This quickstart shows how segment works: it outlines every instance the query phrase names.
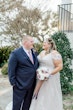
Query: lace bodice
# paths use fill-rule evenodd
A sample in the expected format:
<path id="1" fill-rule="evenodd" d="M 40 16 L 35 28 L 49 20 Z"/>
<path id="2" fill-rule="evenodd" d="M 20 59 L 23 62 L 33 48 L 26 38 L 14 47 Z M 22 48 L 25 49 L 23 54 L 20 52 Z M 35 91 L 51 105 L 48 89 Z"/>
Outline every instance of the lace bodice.
<path id="1" fill-rule="evenodd" d="M 50 69 L 54 69 L 55 65 L 54 66 L 53 60 L 60 60 L 62 58 L 60 54 L 59 53 L 53 54 L 55 53 L 50 53 L 48 54 L 47 54 L 43 57 L 42 58 L 40 54 L 38 57 L 38 58 L 40 66 L 45 66 L 49 68 Z"/>

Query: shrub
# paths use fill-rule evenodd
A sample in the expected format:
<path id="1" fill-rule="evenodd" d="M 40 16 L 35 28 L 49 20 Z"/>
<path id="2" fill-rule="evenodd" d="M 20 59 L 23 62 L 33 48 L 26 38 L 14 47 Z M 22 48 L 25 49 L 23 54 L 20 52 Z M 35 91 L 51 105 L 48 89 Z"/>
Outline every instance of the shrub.
<path id="1" fill-rule="evenodd" d="M 34 48 L 36 51 L 38 55 L 42 50 L 42 43 L 38 44 L 39 43 L 35 43 Z"/>
<path id="2" fill-rule="evenodd" d="M 0 50 L 0 67 L 2 67 L 7 61 L 9 57 L 9 55 L 13 49 L 13 47 L 7 46 L 3 47 L 1 47 Z"/>
<path id="3" fill-rule="evenodd" d="M 5 63 L 4 66 L 3 66 L 1 71 L 3 75 L 7 75 L 8 73 L 8 63 Z"/>
<path id="4" fill-rule="evenodd" d="M 70 46 L 70 44 L 69 40 L 66 35 L 67 34 L 60 32 L 58 32 L 53 35 L 52 36 L 52 37 L 54 40 L 57 46 L 58 51 L 61 53 L 63 60 L 63 69 L 60 73 L 62 74 L 60 74 L 61 76 L 61 80 L 62 92 L 65 94 L 70 92 L 71 90 L 72 85 L 71 85 L 73 78 L 73 69 L 72 71 L 71 67 L 73 56 L 73 52 Z"/>

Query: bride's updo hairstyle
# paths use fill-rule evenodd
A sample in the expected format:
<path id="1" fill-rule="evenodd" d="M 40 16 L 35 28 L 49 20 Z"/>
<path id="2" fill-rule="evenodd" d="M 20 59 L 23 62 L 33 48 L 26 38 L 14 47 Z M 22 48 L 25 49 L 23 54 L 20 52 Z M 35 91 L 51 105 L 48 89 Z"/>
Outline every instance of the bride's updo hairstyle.
<path id="1" fill-rule="evenodd" d="M 47 42 L 51 44 L 51 50 L 57 50 L 56 45 L 53 39 L 51 38 L 49 38 L 48 37 Z"/>

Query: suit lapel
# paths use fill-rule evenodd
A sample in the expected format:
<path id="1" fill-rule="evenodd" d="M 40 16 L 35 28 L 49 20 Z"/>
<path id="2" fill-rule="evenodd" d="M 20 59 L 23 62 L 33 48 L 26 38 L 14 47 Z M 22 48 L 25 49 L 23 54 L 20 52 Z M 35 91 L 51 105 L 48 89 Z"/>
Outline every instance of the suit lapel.
<path id="1" fill-rule="evenodd" d="M 21 51 L 23 55 L 24 53 L 24 55 L 30 63 L 34 65 L 30 60 L 30 59 L 27 54 L 23 49 L 23 47 L 21 47 Z M 33 51 L 31 49 L 32 52 L 33 58 L 34 64 L 35 62 L 35 56 Z"/>
<path id="2" fill-rule="evenodd" d="M 35 54 L 33 50 L 31 50 L 32 52 L 34 64 L 35 64 L 36 58 Z"/>

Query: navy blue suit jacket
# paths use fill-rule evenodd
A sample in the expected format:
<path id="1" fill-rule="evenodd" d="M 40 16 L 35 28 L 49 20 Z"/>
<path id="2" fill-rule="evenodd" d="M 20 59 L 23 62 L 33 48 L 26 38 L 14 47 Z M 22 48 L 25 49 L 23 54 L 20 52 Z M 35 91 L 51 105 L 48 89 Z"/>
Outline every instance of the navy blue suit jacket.
<path id="1" fill-rule="evenodd" d="M 28 89 L 33 85 L 33 83 L 36 78 L 36 69 L 38 68 L 39 64 L 37 58 L 37 57 L 33 51 L 32 52 L 33 57 L 34 61 L 34 63 L 33 65 L 29 58 L 25 51 L 24 51 L 22 47 L 19 48 L 13 51 L 10 55 L 8 65 L 8 74 L 11 85 L 15 85 L 20 89 L 25 89 L 23 88 Z"/>

